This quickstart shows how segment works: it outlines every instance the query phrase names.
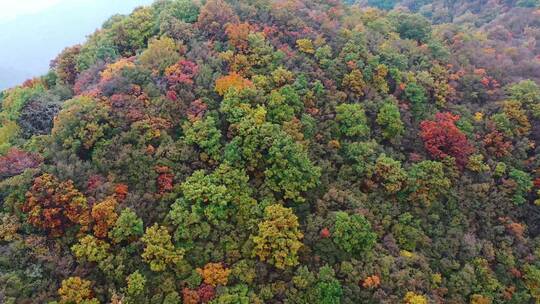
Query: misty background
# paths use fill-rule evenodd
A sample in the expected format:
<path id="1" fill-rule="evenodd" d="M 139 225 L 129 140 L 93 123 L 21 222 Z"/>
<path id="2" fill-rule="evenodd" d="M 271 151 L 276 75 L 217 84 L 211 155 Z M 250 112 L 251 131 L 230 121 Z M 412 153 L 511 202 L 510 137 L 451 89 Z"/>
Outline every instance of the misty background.
<path id="1" fill-rule="evenodd" d="M 20 84 L 26 79 L 44 74 L 48 71 L 50 61 L 56 57 L 65 47 L 84 42 L 87 36 L 94 32 L 112 15 L 129 13 L 138 6 L 151 4 L 154 0 L 0 0 L 0 90 Z"/>

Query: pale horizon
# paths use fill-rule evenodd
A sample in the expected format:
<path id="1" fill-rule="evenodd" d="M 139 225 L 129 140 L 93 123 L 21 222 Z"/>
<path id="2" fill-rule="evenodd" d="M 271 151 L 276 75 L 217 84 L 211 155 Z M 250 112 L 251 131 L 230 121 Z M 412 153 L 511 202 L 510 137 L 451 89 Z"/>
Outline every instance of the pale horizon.
<path id="1" fill-rule="evenodd" d="M 71 1 L 69 0 L 4 0 L 0 2 L 0 24 L 6 23 L 16 19 L 22 16 L 29 15 L 37 14 L 42 11 L 62 3 L 63 2 Z M 85 1 L 83 0 L 71 0 L 72 1 Z"/>

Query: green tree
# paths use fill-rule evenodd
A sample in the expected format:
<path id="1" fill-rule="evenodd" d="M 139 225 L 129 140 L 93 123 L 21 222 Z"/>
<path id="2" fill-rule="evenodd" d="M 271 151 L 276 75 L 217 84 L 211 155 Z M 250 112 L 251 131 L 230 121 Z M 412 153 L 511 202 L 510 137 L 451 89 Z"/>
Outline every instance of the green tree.
<path id="1" fill-rule="evenodd" d="M 425 43 L 431 36 L 431 23 L 426 18 L 419 14 L 412 14 L 400 12 L 395 13 L 391 13 L 389 16 L 396 26 L 396 29 L 402 39 L 410 39 L 415 40 L 419 42 Z"/>
<path id="2" fill-rule="evenodd" d="M 109 108 L 104 104 L 88 97 L 78 97 L 64 103 L 63 109 L 58 115 L 52 131 L 52 137 L 64 149 L 83 154 L 91 150 L 99 140 L 104 139 L 108 134 L 111 129 L 109 122 Z"/>
<path id="3" fill-rule="evenodd" d="M 151 40 L 148 45 L 148 48 L 137 57 L 142 66 L 148 69 L 157 72 L 155 73 L 162 76 L 166 68 L 176 63 L 180 58 L 179 46 L 173 39 L 166 37 L 162 37 L 162 38 Z"/>
<path id="4" fill-rule="evenodd" d="M 413 165 L 408 172 L 408 182 L 407 182 L 410 195 L 409 197 L 411 201 L 421 203 L 428 206 L 440 196 L 445 193 L 450 188 L 451 184 L 450 180 L 445 175 L 442 163 L 434 161 L 423 161 Z"/>
<path id="5" fill-rule="evenodd" d="M 16 122 L 12 121 L 6 120 L 0 123 L 0 155 L 6 154 L 11 147 L 13 142 L 18 136 L 20 132 L 20 129 Z"/>
<path id="6" fill-rule="evenodd" d="M 280 270 L 290 266 L 294 266 L 298 264 L 298 259 L 297 252 L 303 245 L 301 241 L 303 235 L 299 229 L 298 219 L 290 208 L 286 208 L 278 204 L 274 204 L 265 208 L 264 217 L 263 221 L 259 225 L 259 231 L 257 235 L 252 238 L 255 245 L 253 255 L 258 256 L 260 260 L 273 265 Z"/>
<path id="7" fill-rule="evenodd" d="M 143 275 L 137 270 L 129 275 L 126 279 L 127 283 L 127 287 L 126 290 L 128 298 L 128 303 L 137 303 L 137 301 L 141 299 L 141 297 L 145 292 L 147 280 L 144 275 Z"/>
<path id="8" fill-rule="evenodd" d="M 212 304 L 247 304 L 252 303 L 249 294 L 249 288 L 245 285 L 235 285 L 237 286 L 224 288 L 222 292 L 213 300 L 208 303 Z"/>
<path id="9" fill-rule="evenodd" d="M 201 239 L 203 240 L 208 238 L 213 230 L 209 220 L 205 218 L 204 205 L 195 205 L 195 209 L 191 207 L 190 203 L 185 200 L 180 199 L 171 205 L 171 209 L 168 216 L 173 224 L 177 226 L 177 228 L 173 236 L 176 242 L 182 242 L 186 244 L 192 245 L 194 240 Z M 215 215 L 208 213 L 215 222 Z"/>
<path id="10" fill-rule="evenodd" d="M 136 54 L 137 51 L 143 49 L 146 45 L 150 37 L 153 35 L 156 28 L 155 23 L 155 19 L 151 8 L 139 8 L 130 15 L 115 22 L 107 29 L 108 38 L 112 41 L 121 55 L 128 57 Z"/>
<path id="11" fill-rule="evenodd" d="M 351 167 L 355 172 L 359 176 L 370 176 L 373 171 L 373 166 L 377 156 L 376 154 L 378 146 L 377 141 L 371 140 L 373 141 L 359 142 L 355 142 L 344 145 L 344 150 L 345 155 L 352 163 Z"/>
<path id="12" fill-rule="evenodd" d="M 188 23 L 192 23 L 196 22 L 199 14 L 199 8 L 194 1 L 186 0 L 176 0 L 174 1 L 170 1 L 162 14 L 164 13 L 172 15 L 175 18 Z"/>
<path id="13" fill-rule="evenodd" d="M 125 241 L 131 241 L 143 235 L 144 232 L 143 227 L 143 221 L 136 214 L 132 209 L 126 207 L 121 213 L 116 222 L 114 226 L 109 232 L 109 237 L 113 242 L 118 243 Z"/>
<path id="14" fill-rule="evenodd" d="M 537 267 L 533 265 L 526 265 L 525 268 L 524 281 L 527 288 L 537 303 L 540 301 L 540 269 Z"/>
<path id="15" fill-rule="evenodd" d="M 316 304 L 337 304 L 341 303 L 341 298 L 343 294 L 342 287 L 338 279 L 335 278 L 335 273 L 332 267 L 325 265 L 319 269 L 318 278 L 315 288 L 317 295 Z"/>
<path id="16" fill-rule="evenodd" d="M 511 85 L 506 88 L 509 94 L 511 99 L 515 100 L 522 103 L 527 108 L 531 111 L 533 116 L 536 118 L 540 118 L 540 86 L 535 82 L 531 80 L 524 80 L 517 83 Z"/>
<path id="17" fill-rule="evenodd" d="M 337 246 L 346 252 L 353 254 L 360 254 L 369 251 L 375 245 L 377 236 L 372 230 L 371 225 L 367 219 L 364 216 L 355 214 L 351 215 L 341 211 L 335 213 L 334 225 L 331 231 L 332 239 Z"/>
<path id="18" fill-rule="evenodd" d="M 528 193 L 532 190 L 533 184 L 532 179 L 528 173 L 517 169 L 513 169 L 509 172 L 509 176 L 515 184 L 515 189 L 513 199 L 514 204 L 518 205 L 522 205 L 527 201 L 526 197 Z"/>
<path id="19" fill-rule="evenodd" d="M 535 8 L 540 7 L 540 0 L 518 0 L 517 2 L 517 6 L 521 7 L 530 8 Z"/>
<path id="20" fill-rule="evenodd" d="M 302 112 L 304 108 L 304 105 L 299 96 L 292 86 L 287 85 L 277 90 L 272 91 L 269 97 L 268 104 L 268 117 L 269 121 L 276 123 L 282 123 L 290 120 L 294 117 Z"/>
<path id="21" fill-rule="evenodd" d="M 507 90 L 509 93 L 511 98 L 521 102 L 524 104 L 531 104 L 540 103 L 540 86 L 535 82 L 529 79 L 530 80 L 524 80 L 517 83 L 512 84 L 508 86 Z"/>
<path id="22" fill-rule="evenodd" d="M 198 217 L 204 217 L 209 222 L 217 226 L 229 219 L 234 218 L 240 221 L 251 221 L 249 218 L 255 202 L 251 196 L 252 190 L 249 184 L 249 178 L 243 170 L 236 169 L 225 163 L 221 165 L 213 172 L 209 174 L 202 170 L 195 171 L 180 187 L 183 195 L 183 199 L 190 205 L 195 207 L 191 209 L 200 211 Z"/>
<path id="23" fill-rule="evenodd" d="M 382 9 L 386 10 L 390 10 L 393 9 L 396 4 L 397 1 L 395 0 L 368 0 L 368 5 L 376 7 Z"/>
<path id="24" fill-rule="evenodd" d="M 143 260 L 149 264 L 152 271 L 160 272 L 166 270 L 169 265 L 174 267 L 183 260 L 184 254 L 184 250 L 175 248 L 171 240 L 171 237 L 166 227 L 160 226 L 157 223 L 147 229 L 141 240 L 146 245 L 142 254 Z"/>
<path id="25" fill-rule="evenodd" d="M 397 105 L 394 101 L 390 100 L 384 103 L 380 108 L 377 117 L 376 121 L 381 127 L 383 131 L 383 137 L 387 139 L 392 139 L 398 137 L 402 135 L 404 131 L 404 125 L 401 120 L 401 116 Z"/>
<path id="26" fill-rule="evenodd" d="M 181 298 L 178 292 L 174 291 L 173 292 L 167 293 L 163 301 L 163 304 L 176 304 L 181 302 Z"/>
<path id="27" fill-rule="evenodd" d="M 78 244 L 72 245 L 71 249 L 74 254 L 79 260 L 98 263 L 104 260 L 108 257 L 109 253 L 110 245 L 104 241 L 98 239 L 91 235 L 87 235 L 80 239 Z"/>
<path id="28" fill-rule="evenodd" d="M 381 154 L 376 160 L 374 172 L 377 178 L 388 193 L 395 193 L 401 190 L 403 185 L 407 179 L 407 175 L 405 171 L 402 167 L 400 162 L 388 157 L 384 154 Z"/>
<path id="29" fill-rule="evenodd" d="M 1 100 L 0 123 L 5 120 L 15 121 L 19 118 L 24 107 L 30 102 L 45 94 L 46 90 L 43 84 L 38 83 L 30 87 L 18 87 L 11 89 L 5 91 L 5 97 Z"/>
<path id="30" fill-rule="evenodd" d="M 120 56 L 119 52 L 113 41 L 112 37 L 104 31 L 98 31 L 89 36 L 87 41 L 81 48 L 79 53 L 76 58 L 77 71 L 80 73 L 88 69 L 92 66 L 99 62 L 112 62 Z"/>
<path id="31" fill-rule="evenodd" d="M 287 303 L 298 304 L 312 303 L 321 304 L 336 304 L 341 303 L 343 294 L 343 289 L 339 280 L 335 276 L 334 269 L 328 265 L 324 265 L 319 269 L 318 273 L 310 272 L 306 266 L 302 266 L 298 268 L 295 275 L 292 280 L 294 288 L 289 291 L 287 298 Z"/>
<path id="32" fill-rule="evenodd" d="M 209 157 L 215 160 L 219 160 L 221 157 L 221 133 L 217 126 L 215 119 L 211 116 L 208 116 L 201 120 L 199 119 L 192 122 L 188 122 L 184 123 L 183 127 L 186 143 L 191 144 L 195 144 L 201 148 Z"/>
<path id="33" fill-rule="evenodd" d="M 394 224 L 392 228 L 392 233 L 396 240 L 398 244 L 402 249 L 410 251 L 415 251 L 417 247 L 426 237 L 421 229 L 420 223 L 421 224 L 420 220 L 414 218 L 414 216 L 407 211 L 399 216 L 397 223 Z"/>
<path id="34" fill-rule="evenodd" d="M 405 98 L 410 102 L 412 106 L 412 110 L 413 114 L 416 119 L 422 119 L 424 116 L 426 111 L 427 95 L 426 90 L 420 85 L 414 82 L 407 84 L 407 85 L 404 91 Z"/>
<path id="35" fill-rule="evenodd" d="M 284 199 L 289 199 L 300 203 L 306 201 L 300 194 L 314 187 L 318 184 L 322 169 L 312 164 L 303 146 L 298 143 L 294 142 L 290 136 L 282 133 L 273 138 L 273 142 L 268 151 L 267 168 L 264 172 L 265 176 L 265 183 L 271 190 L 283 194 Z"/>
<path id="36" fill-rule="evenodd" d="M 349 137 L 369 137 L 370 130 L 365 112 L 360 104 L 342 104 L 336 107 L 336 120 L 339 125 L 339 129 L 342 134 Z"/>

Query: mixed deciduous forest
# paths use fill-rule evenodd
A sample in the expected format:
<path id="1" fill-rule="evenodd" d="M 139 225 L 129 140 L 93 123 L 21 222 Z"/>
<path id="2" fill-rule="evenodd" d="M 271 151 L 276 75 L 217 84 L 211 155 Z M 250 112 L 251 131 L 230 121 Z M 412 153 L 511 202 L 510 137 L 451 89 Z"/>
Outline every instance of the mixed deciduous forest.
<path id="1" fill-rule="evenodd" d="M 396 303 L 411 304 L 444 303 L 540 303 L 540 2 L 536 0 L 404 1 L 383 0 L 351 1 L 325 0 L 158 0 L 152 5 L 112 17 L 83 44 L 66 48 L 51 64 L 50 72 L 0 93 L 0 303 L 124 304 L 240 304 L 263 303 L 310 304 Z"/>

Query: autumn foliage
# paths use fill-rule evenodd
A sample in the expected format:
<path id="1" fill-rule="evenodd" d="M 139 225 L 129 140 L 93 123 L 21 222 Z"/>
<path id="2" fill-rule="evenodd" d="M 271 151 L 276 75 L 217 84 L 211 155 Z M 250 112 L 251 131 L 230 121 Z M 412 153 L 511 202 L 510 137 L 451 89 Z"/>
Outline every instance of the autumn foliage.
<path id="1" fill-rule="evenodd" d="M 74 186 L 72 181 L 60 181 L 52 175 L 48 174 L 43 174 L 35 179 L 32 186 L 26 195 L 26 201 L 22 209 L 28 216 L 28 222 L 36 227 L 47 231 L 51 236 L 58 236 L 64 233 L 67 228 L 74 225 L 80 225 L 82 230 L 88 229 L 90 222 L 90 211 L 86 199 Z"/>
<path id="2" fill-rule="evenodd" d="M 115 210 L 117 203 L 114 197 L 107 197 L 105 200 L 94 205 L 92 208 L 91 214 L 94 221 L 93 231 L 95 236 L 99 238 L 103 238 L 107 237 L 108 232 L 110 228 L 114 225 L 118 216 Z"/>
<path id="3" fill-rule="evenodd" d="M 380 277 L 376 275 L 372 275 L 365 278 L 362 283 L 362 287 L 369 289 L 379 287 L 381 283 L 380 282 Z"/>
<path id="4" fill-rule="evenodd" d="M 245 88 L 251 87 L 253 86 L 252 82 L 244 78 L 238 74 L 233 72 L 228 75 L 220 78 L 216 80 L 215 90 L 218 94 L 223 95 L 230 89 L 241 90 Z"/>
<path id="5" fill-rule="evenodd" d="M 124 184 L 116 184 L 114 192 L 115 192 L 115 196 L 118 201 L 123 201 L 126 197 L 128 193 L 128 186 Z"/>
<path id="6" fill-rule="evenodd" d="M 71 277 L 67 279 L 62 281 L 62 285 L 58 291 L 60 298 L 60 304 L 69 304 L 73 303 L 80 304 L 96 304 L 100 302 L 97 299 L 93 298 L 93 292 L 91 288 L 92 282 L 87 280 L 82 279 L 79 277 Z"/>
<path id="7" fill-rule="evenodd" d="M 42 162 L 42 158 L 38 155 L 33 153 L 28 153 L 24 151 L 20 150 L 16 148 L 13 148 L 8 151 L 6 155 L 0 157 L 0 177 L 9 177 L 20 174 L 25 170 L 31 168 L 36 168 Z"/>
<path id="8" fill-rule="evenodd" d="M 237 24 L 231 23 L 226 26 L 226 33 L 230 43 L 237 49 L 240 51 L 245 51 L 248 47 L 248 35 L 254 31 L 254 27 L 248 23 L 241 23 Z"/>
<path id="9" fill-rule="evenodd" d="M 173 181 L 174 175 L 171 173 L 169 168 L 165 166 L 157 166 L 155 169 L 158 174 L 159 174 L 157 180 L 158 192 L 161 193 L 165 193 L 171 191 L 173 188 Z"/>
<path id="10" fill-rule="evenodd" d="M 197 272 L 202 276 L 204 283 L 212 286 L 223 285 L 227 285 L 228 280 L 231 270 L 224 267 L 222 263 L 208 263 L 202 269 L 200 268 L 197 269 Z"/>
<path id="11" fill-rule="evenodd" d="M 166 69 L 165 74 L 169 85 L 173 87 L 179 85 L 183 84 L 185 85 L 189 85 L 193 84 L 193 80 L 196 75 L 198 71 L 198 66 L 193 62 L 185 60 L 180 60 L 180 61 Z"/>
<path id="12" fill-rule="evenodd" d="M 506 139 L 505 138 L 504 134 L 494 129 L 493 131 L 485 135 L 483 140 L 483 144 L 486 150 L 491 154 L 499 158 L 507 156 L 510 154 L 512 147 L 512 142 Z"/>
<path id="13" fill-rule="evenodd" d="M 197 291 L 198 296 L 201 303 L 207 303 L 214 299 L 216 293 L 215 288 L 214 286 L 205 284 L 202 284 Z"/>
<path id="14" fill-rule="evenodd" d="M 461 118 L 457 115 L 454 115 L 448 112 L 436 113 L 434 121 L 428 120 L 421 122 L 420 127 L 421 128 L 420 135 L 424 142 L 425 149 L 436 159 L 443 159 L 449 156 L 454 157 L 458 165 L 463 166 L 467 163 L 468 157 L 474 150 L 472 146 L 469 143 L 465 134 L 456 126 L 456 122 Z"/>
<path id="15" fill-rule="evenodd" d="M 198 304 L 200 300 L 200 298 L 198 293 L 196 290 L 192 290 L 188 288 L 184 288 L 182 292 L 183 303 L 186 304 Z"/>

